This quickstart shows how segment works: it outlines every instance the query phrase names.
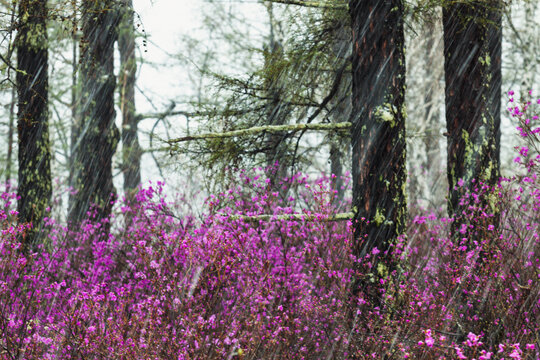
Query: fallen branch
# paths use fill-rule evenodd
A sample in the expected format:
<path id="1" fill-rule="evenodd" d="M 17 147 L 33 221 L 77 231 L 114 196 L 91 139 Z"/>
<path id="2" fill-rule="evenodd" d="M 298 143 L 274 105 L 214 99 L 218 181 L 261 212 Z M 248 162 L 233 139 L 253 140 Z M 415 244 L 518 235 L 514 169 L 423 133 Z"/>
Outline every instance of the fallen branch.
<path id="1" fill-rule="evenodd" d="M 289 220 L 294 221 L 316 221 L 327 222 L 344 221 L 351 220 L 354 214 L 351 212 L 347 213 L 339 213 L 333 216 L 327 217 L 323 215 L 319 214 L 316 215 L 300 214 L 268 215 L 259 215 L 251 216 L 241 215 L 237 215 L 217 214 L 232 220 L 241 220 L 245 222 L 251 222 L 264 221 L 268 222 L 277 221 L 285 221 Z"/>
<path id="2" fill-rule="evenodd" d="M 281 125 L 273 125 L 253 127 L 246 129 L 217 133 L 209 133 L 196 135 L 192 135 L 165 141 L 170 144 L 189 141 L 221 138 L 240 137 L 249 136 L 261 133 L 297 132 L 306 130 L 321 131 L 341 131 L 350 129 L 352 125 L 350 122 L 339 122 L 341 123 L 319 124 L 303 124 Z"/>
<path id="3" fill-rule="evenodd" d="M 345 4 L 329 5 L 329 2 L 319 1 L 285 0 L 264 0 L 269 2 L 290 5 L 296 5 L 300 6 L 318 8 L 322 9 L 339 10 L 347 10 L 348 6 Z"/>

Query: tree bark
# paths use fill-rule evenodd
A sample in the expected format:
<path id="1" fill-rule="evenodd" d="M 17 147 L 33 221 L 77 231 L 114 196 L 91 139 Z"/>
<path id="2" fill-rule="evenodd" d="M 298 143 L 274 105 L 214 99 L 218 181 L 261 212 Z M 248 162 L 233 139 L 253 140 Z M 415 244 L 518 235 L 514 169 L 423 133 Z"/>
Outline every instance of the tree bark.
<path id="1" fill-rule="evenodd" d="M 464 219 L 468 208 L 459 202 L 464 195 L 482 183 L 491 186 L 496 185 L 500 174 L 499 166 L 500 132 L 501 64 L 501 43 L 502 39 L 501 22 L 502 3 L 498 1 L 491 2 L 471 1 L 467 3 L 453 4 L 443 8 L 443 21 L 444 37 L 446 117 L 448 137 L 447 154 L 449 192 L 448 207 L 449 216 L 455 219 L 452 229 L 454 234 Z M 484 198 L 484 204 L 489 205 L 489 200 Z"/>
<path id="2" fill-rule="evenodd" d="M 11 100 L 9 112 L 8 134 L 7 145 L 6 170 L 6 185 L 9 189 L 11 186 L 12 168 L 11 170 L 13 159 L 13 142 L 14 128 L 15 108 L 15 104 L 17 101 L 17 88 L 13 86 L 11 96 Z"/>
<path id="3" fill-rule="evenodd" d="M 137 67 L 135 53 L 135 32 L 133 14 L 133 7 L 132 0 L 122 0 L 118 36 L 118 45 L 120 56 L 121 69 L 119 83 L 120 101 L 120 105 L 122 113 L 122 163 L 124 179 L 124 191 L 127 197 L 131 198 L 141 181 L 141 159 L 142 153 L 138 139 L 138 121 L 135 110 L 135 88 Z"/>
<path id="4" fill-rule="evenodd" d="M 362 257 L 376 248 L 382 252 L 381 257 L 405 230 L 407 209 L 406 204 L 406 163 L 405 120 L 404 100 L 405 78 L 403 4 L 401 0 L 384 1 L 374 0 L 350 0 L 349 7 L 352 20 L 353 40 L 352 71 L 352 164 L 355 255 Z"/>
<path id="5" fill-rule="evenodd" d="M 115 194 L 112 178 L 112 157 L 115 152 L 119 137 L 119 132 L 115 125 L 114 94 L 116 82 L 114 74 L 114 43 L 117 37 L 116 32 L 118 21 L 118 15 L 114 0 L 85 0 L 82 4 L 82 19 L 81 60 L 80 71 L 81 85 L 80 117 L 81 123 L 79 145 L 76 150 L 74 165 L 74 186 L 77 191 L 71 208 L 69 212 L 69 219 L 72 224 L 76 224 L 88 217 L 93 220 L 99 221 L 110 215 Z"/>
<path id="6" fill-rule="evenodd" d="M 23 239 L 25 248 L 36 243 L 40 232 L 44 215 L 49 204 L 52 192 L 51 171 L 50 163 L 51 159 L 47 108 L 48 100 L 48 46 L 46 22 L 47 16 L 46 0 L 22 0 L 19 4 L 19 20 L 18 33 L 16 41 L 17 53 L 17 73 L 16 78 L 18 94 L 18 159 L 19 163 L 18 180 L 18 194 L 20 198 L 18 203 L 19 221 L 33 224 L 32 228 L 28 231 Z"/>

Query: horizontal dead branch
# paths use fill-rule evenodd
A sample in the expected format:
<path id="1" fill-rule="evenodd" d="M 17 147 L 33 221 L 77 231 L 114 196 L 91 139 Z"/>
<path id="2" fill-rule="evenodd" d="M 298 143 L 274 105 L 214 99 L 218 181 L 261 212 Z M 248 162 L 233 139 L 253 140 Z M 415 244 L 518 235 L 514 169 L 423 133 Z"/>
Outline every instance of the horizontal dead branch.
<path id="1" fill-rule="evenodd" d="M 324 9 L 337 10 L 347 10 L 348 8 L 346 4 L 338 4 L 330 5 L 330 2 L 320 1 L 293 0 L 266 0 L 264 1 L 275 3 L 290 5 L 294 5 L 308 7 Z"/>
<path id="2" fill-rule="evenodd" d="M 285 221 L 289 220 L 294 221 L 314 221 L 327 222 L 344 221 L 351 220 L 354 214 L 351 212 L 347 213 L 339 213 L 329 217 L 319 214 L 316 215 L 300 214 L 268 215 L 258 215 L 252 216 L 240 215 L 236 215 L 218 214 L 224 217 L 226 217 L 231 220 L 241 220 L 245 222 L 251 222 L 264 221 L 268 222 L 279 221 Z"/>
<path id="3" fill-rule="evenodd" d="M 338 122 L 340 123 L 320 124 L 302 124 L 280 125 L 275 125 L 261 126 L 244 129 L 225 132 L 200 134 L 198 135 L 192 135 L 166 141 L 167 143 L 172 144 L 182 142 L 197 140 L 214 139 L 236 137 L 241 137 L 254 135 L 260 133 L 298 132 L 307 130 L 320 131 L 341 131 L 350 129 L 352 124 L 349 122 Z"/>

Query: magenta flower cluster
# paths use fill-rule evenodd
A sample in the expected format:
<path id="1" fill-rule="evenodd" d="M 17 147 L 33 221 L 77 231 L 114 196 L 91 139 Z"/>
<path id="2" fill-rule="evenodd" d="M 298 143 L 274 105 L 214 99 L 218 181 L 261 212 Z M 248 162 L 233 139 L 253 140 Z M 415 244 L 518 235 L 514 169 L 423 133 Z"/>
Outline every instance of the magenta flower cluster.
<path id="1" fill-rule="evenodd" d="M 140 190 L 135 199 L 118 203 L 116 214 L 108 220 L 110 233 L 104 223 L 85 222 L 74 230 L 50 218 L 45 219 L 42 245 L 31 254 L 21 252 L 21 243 L 30 224 L 16 224 L 15 195 L 6 190 L 0 197 L 0 359 L 408 359 L 540 359 L 540 330 L 540 159 L 537 117 L 530 115 L 534 104 L 525 102 L 516 112 L 520 132 L 527 145 L 517 147 L 519 170 L 494 188 L 479 182 L 465 193 L 457 238 L 450 234 L 454 221 L 434 212 L 413 214 L 407 231 L 385 253 L 374 247 L 364 258 L 355 258 L 352 222 L 329 221 L 334 214 L 332 179 L 312 181 L 299 173 L 281 183 L 288 193 L 274 189 L 261 171 L 242 171 L 238 176 L 238 186 L 207 199 L 207 213 L 199 219 L 182 211 L 182 200 L 166 201 L 161 182 Z M 272 219 L 255 217 L 271 213 Z"/>

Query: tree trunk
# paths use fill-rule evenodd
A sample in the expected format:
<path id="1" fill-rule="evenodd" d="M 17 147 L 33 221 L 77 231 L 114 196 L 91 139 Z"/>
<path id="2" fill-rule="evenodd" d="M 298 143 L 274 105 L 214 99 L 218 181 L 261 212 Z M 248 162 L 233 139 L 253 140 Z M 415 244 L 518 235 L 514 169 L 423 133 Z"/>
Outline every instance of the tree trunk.
<path id="1" fill-rule="evenodd" d="M 50 161 L 51 157 L 50 149 L 47 106 L 48 102 L 48 45 L 46 24 L 47 14 L 46 0 L 22 0 L 19 4 L 19 20 L 18 33 L 16 41 L 17 51 L 17 73 L 16 77 L 18 94 L 18 158 L 19 162 L 18 181 L 18 194 L 20 198 L 18 204 L 19 222 L 30 222 L 34 225 L 27 233 L 24 239 L 25 247 L 35 244 L 42 224 L 42 220 L 50 201 L 52 190 Z"/>
<path id="2" fill-rule="evenodd" d="M 429 205 L 433 208 L 439 208 L 442 203 L 437 199 L 444 199 L 445 195 L 441 194 L 437 191 L 441 186 L 439 182 L 441 167 L 441 153 L 439 143 L 442 123 L 440 125 L 440 108 L 438 104 L 439 96 L 441 90 L 440 85 L 442 82 L 444 74 L 443 66 L 435 54 L 439 54 L 440 40 L 442 43 L 442 32 L 440 28 L 435 26 L 435 19 L 432 19 L 425 30 L 425 35 L 427 39 L 425 46 L 425 74 L 433 78 L 429 81 L 425 81 L 424 90 L 424 102 L 425 106 L 424 115 L 425 131 L 423 141 L 423 146 L 424 154 L 422 164 L 422 174 L 425 174 L 421 186 L 421 197 L 423 204 L 423 208 L 427 209 Z"/>
<path id="3" fill-rule="evenodd" d="M 121 69 L 119 83 L 120 101 L 120 105 L 122 113 L 122 163 L 124 179 L 124 190 L 126 197 L 131 198 L 139 185 L 141 181 L 141 172 L 140 168 L 142 152 L 138 140 L 138 122 L 135 111 L 135 87 L 137 67 L 135 53 L 135 32 L 133 16 L 133 7 L 132 0 L 122 0 L 118 36 L 118 45 L 120 56 Z"/>
<path id="4" fill-rule="evenodd" d="M 333 189 L 336 193 L 333 199 L 333 205 L 338 207 L 342 204 L 344 197 L 343 165 L 345 148 L 341 142 L 346 141 L 349 146 L 348 139 L 339 138 L 332 141 L 330 147 L 330 154 L 331 172 L 335 177 L 332 182 Z M 345 71 L 341 78 L 340 84 L 335 97 L 331 102 L 333 106 L 331 114 L 332 122 L 336 123 L 349 121 L 351 113 L 351 72 Z M 336 59 L 336 63 L 341 63 L 349 58 L 351 54 L 351 41 L 350 28 L 347 26 L 338 26 L 334 33 L 335 41 L 332 46 L 332 51 Z M 334 76 L 338 76 L 339 69 Z"/>
<path id="5" fill-rule="evenodd" d="M 76 169 L 75 165 L 77 149 L 79 144 L 81 128 L 79 112 L 78 94 L 79 90 L 78 71 L 78 50 L 79 41 L 77 38 L 77 21 L 76 16 L 77 12 L 76 1 L 72 3 L 73 9 L 73 25 L 72 54 L 71 103 L 71 124 L 70 149 L 68 182 L 70 187 L 75 188 L 74 180 L 74 176 Z M 74 194 L 70 193 L 68 201 L 68 208 L 71 209 L 75 200 Z"/>
<path id="6" fill-rule="evenodd" d="M 282 101 L 283 90 L 280 85 L 281 79 L 280 80 L 281 72 L 277 64 L 283 55 L 283 50 L 280 43 L 272 39 L 269 44 L 265 61 L 265 69 L 268 69 L 267 80 L 265 84 L 268 100 L 266 107 L 267 120 L 266 125 L 284 125 L 286 122 L 286 112 L 285 106 Z M 267 136 L 267 144 L 268 150 L 266 155 L 268 166 L 274 166 L 278 161 L 278 167 L 276 174 L 282 175 L 286 174 L 287 163 L 286 158 L 286 145 L 284 142 L 283 134 L 278 134 L 274 133 Z M 276 181 L 280 181 L 281 177 L 276 175 Z"/>
<path id="7" fill-rule="evenodd" d="M 114 0 L 90 0 L 82 2 L 82 27 L 80 76 L 81 82 L 80 119 L 81 123 L 79 144 L 76 150 L 74 160 L 74 186 L 77 191 L 68 217 L 72 224 L 76 224 L 86 218 L 91 206 L 95 206 L 89 214 L 90 219 L 98 221 L 110 215 L 115 194 L 112 178 L 112 157 L 115 152 L 119 136 L 115 123 L 114 96 L 116 81 L 114 74 L 114 43 L 116 39 L 116 27 L 118 23 L 118 16 Z"/>
<path id="8" fill-rule="evenodd" d="M 13 149 L 14 122 L 15 114 L 15 104 L 17 101 L 17 88 L 13 86 L 11 96 L 11 100 L 9 112 L 8 135 L 6 167 L 6 181 L 7 191 L 11 186 L 12 167 Z"/>
<path id="9" fill-rule="evenodd" d="M 405 118 L 404 104 L 405 76 L 403 5 L 401 0 L 384 1 L 374 0 L 351 0 L 349 6 L 352 19 L 353 41 L 352 70 L 352 167 L 353 189 L 354 235 L 356 246 L 356 255 L 362 257 L 376 248 L 381 251 L 381 258 L 404 230 L 406 223 L 406 161 Z M 379 275 L 383 275 L 384 269 L 379 267 Z"/>
<path id="10" fill-rule="evenodd" d="M 427 129 L 425 133 L 424 142 L 426 157 L 425 167 L 431 167 L 431 171 L 437 173 L 439 168 L 439 161 L 438 156 L 439 152 L 438 137 L 439 132 L 438 128 L 439 118 L 439 112 L 435 97 L 437 87 L 436 83 L 440 80 L 437 74 L 440 74 L 435 66 L 434 61 L 433 49 L 436 47 L 435 34 L 436 29 L 433 23 L 430 23 L 427 29 L 428 33 L 426 34 L 427 38 L 426 47 L 425 60 L 426 74 L 431 75 L 436 75 L 436 78 L 432 81 L 426 82 L 424 102 L 426 107 L 425 110 L 425 120 Z"/>
<path id="11" fill-rule="evenodd" d="M 453 234 L 465 219 L 467 207 L 459 203 L 460 199 L 467 193 L 482 183 L 492 186 L 496 185 L 499 177 L 501 70 L 501 3 L 497 1 L 492 2 L 470 1 L 471 2 L 449 5 L 443 9 L 443 21 L 444 37 L 446 117 L 448 137 L 447 154 L 449 192 L 448 209 L 449 216 L 455 218 L 452 229 Z M 489 199 L 483 199 L 484 205 L 489 205 Z M 467 217 L 474 219 L 474 215 L 468 214 Z M 497 222 L 496 215 L 492 221 Z"/>
<path id="12" fill-rule="evenodd" d="M 283 100 L 284 95 L 283 66 L 283 47 L 280 41 L 276 38 L 275 29 L 277 28 L 272 5 L 270 1 L 267 5 L 270 29 L 269 42 L 265 49 L 265 90 L 267 99 L 266 110 L 266 125 L 286 125 L 290 110 Z M 288 188 L 283 188 L 279 183 L 287 176 L 288 168 L 291 164 L 291 160 L 288 155 L 288 146 L 286 138 L 283 133 L 272 133 L 267 135 L 266 140 L 266 161 L 267 165 L 272 171 L 270 174 L 271 186 L 275 189 L 279 191 L 283 199 L 288 191 Z M 274 170 L 271 168 L 277 166 Z"/>

